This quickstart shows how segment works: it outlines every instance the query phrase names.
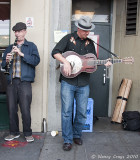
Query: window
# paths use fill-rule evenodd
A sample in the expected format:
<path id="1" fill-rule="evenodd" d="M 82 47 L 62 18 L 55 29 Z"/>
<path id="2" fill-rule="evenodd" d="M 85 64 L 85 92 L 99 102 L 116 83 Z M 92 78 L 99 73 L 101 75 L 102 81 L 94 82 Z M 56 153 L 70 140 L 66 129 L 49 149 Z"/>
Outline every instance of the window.
<path id="1" fill-rule="evenodd" d="M 126 7 L 127 5 L 126 10 L 126 35 L 136 35 L 137 22 L 138 8 L 138 0 L 127 0 L 127 4 Z"/>
<path id="2" fill-rule="evenodd" d="M 72 0 L 73 7 L 72 10 L 72 21 L 75 21 L 80 18 L 80 16 L 84 15 L 89 16 L 92 20 L 92 22 L 104 22 L 109 23 L 110 21 L 110 12 L 111 8 L 110 3 L 111 5 L 111 0 Z"/>
<path id="3" fill-rule="evenodd" d="M 10 0 L 0 0 L 0 62 L 1 64 L 2 54 L 7 46 L 9 45 L 9 32 L 10 28 L 9 30 L 10 22 Z"/>

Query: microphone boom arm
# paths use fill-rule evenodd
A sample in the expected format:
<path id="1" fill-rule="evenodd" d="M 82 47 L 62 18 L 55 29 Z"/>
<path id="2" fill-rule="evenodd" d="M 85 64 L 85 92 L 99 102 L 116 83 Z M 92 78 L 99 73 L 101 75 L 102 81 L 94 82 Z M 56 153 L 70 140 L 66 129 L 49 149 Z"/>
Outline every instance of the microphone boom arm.
<path id="1" fill-rule="evenodd" d="M 101 48 L 105 50 L 115 57 L 118 58 L 120 57 L 114 53 L 113 53 L 102 46 L 98 44 L 94 41 L 91 39 L 93 42 L 94 43 L 101 47 Z"/>

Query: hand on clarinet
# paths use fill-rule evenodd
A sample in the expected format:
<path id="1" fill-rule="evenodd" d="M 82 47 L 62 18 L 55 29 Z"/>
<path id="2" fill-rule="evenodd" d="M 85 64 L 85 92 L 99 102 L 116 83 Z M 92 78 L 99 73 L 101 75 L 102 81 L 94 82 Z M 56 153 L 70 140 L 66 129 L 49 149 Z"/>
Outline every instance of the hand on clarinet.
<path id="1" fill-rule="evenodd" d="M 21 49 L 17 48 L 17 46 L 13 46 L 12 52 L 14 52 L 18 54 L 20 56 L 24 57 L 24 54 L 19 50 Z"/>
<path id="2" fill-rule="evenodd" d="M 8 53 L 6 57 L 6 62 L 9 63 L 11 61 L 12 57 L 12 53 Z"/>

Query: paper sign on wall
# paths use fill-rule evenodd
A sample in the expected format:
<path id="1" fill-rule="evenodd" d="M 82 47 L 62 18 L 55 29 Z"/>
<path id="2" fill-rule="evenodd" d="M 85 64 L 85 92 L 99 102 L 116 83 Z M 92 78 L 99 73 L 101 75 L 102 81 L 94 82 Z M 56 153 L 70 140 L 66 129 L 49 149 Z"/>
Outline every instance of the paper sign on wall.
<path id="1" fill-rule="evenodd" d="M 34 26 L 34 18 L 32 17 L 26 17 L 26 26 L 29 27 L 29 28 Z"/>
<path id="2" fill-rule="evenodd" d="M 95 42 L 94 45 L 95 45 L 96 52 L 97 56 L 98 59 L 99 56 L 99 46 L 97 44 L 100 44 L 99 43 L 99 35 L 94 35 L 94 32 L 90 32 L 88 36 L 88 38 L 89 38 Z M 98 43 L 96 44 L 95 43 Z"/>
<path id="3" fill-rule="evenodd" d="M 54 42 L 56 43 L 60 41 L 66 34 L 67 36 L 68 31 L 67 30 L 63 30 L 61 31 L 54 31 Z"/>

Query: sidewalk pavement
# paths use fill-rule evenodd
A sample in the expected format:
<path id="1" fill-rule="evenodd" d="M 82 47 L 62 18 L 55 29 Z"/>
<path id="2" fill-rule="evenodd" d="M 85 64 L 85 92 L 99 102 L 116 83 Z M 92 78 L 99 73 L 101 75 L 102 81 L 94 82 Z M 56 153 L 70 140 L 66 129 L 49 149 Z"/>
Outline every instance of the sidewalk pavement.
<path id="1" fill-rule="evenodd" d="M 2 131 L 4 132 L 0 132 L 0 160 L 38 160 L 43 146 L 44 145 L 44 141 L 46 136 L 45 133 L 33 133 L 33 134 L 35 141 L 31 143 L 27 143 L 22 133 L 21 135 L 18 139 L 14 139 L 14 140 L 9 142 L 4 140 L 4 136 L 5 137 L 10 133 L 7 131 Z"/>
<path id="2" fill-rule="evenodd" d="M 120 124 L 114 124 L 110 123 L 110 119 L 108 118 L 103 118 L 99 119 L 94 126 L 94 131 L 91 133 L 83 133 L 83 145 L 81 146 L 75 145 L 74 143 L 71 151 L 63 151 L 62 146 L 63 142 L 61 132 L 55 137 L 51 136 L 50 132 L 44 133 L 32 133 L 35 138 L 35 142 L 25 144 L 25 146 L 15 147 L 16 148 L 11 147 L 7 147 L 3 145 L 5 141 L 2 139 L 9 133 L 5 132 L 0 132 L 0 160 L 100 160 L 109 160 L 107 159 L 114 160 L 121 160 L 119 159 L 127 160 L 131 160 L 133 159 L 140 160 L 140 132 L 137 132 L 125 131 L 122 129 Z M 17 141 L 22 142 L 26 142 L 22 134 L 21 137 L 16 140 Z"/>

